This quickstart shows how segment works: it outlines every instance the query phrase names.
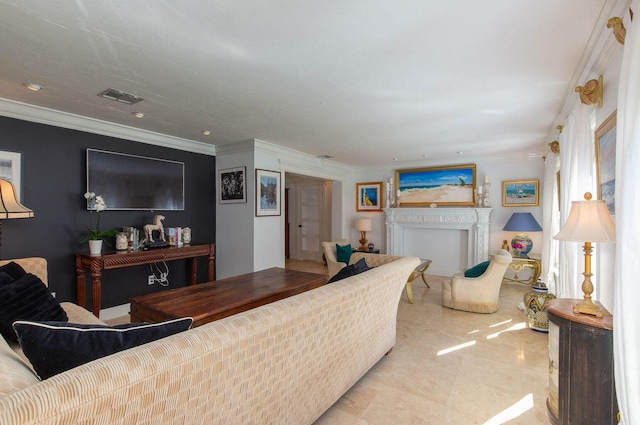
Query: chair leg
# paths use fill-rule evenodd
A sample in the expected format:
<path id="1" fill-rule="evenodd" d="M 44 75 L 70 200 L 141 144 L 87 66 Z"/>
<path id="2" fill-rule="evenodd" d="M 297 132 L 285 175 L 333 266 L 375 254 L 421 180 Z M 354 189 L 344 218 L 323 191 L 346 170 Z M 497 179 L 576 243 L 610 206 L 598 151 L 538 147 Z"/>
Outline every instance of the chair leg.
<path id="1" fill-rule="evenodd" d="M 429 289 L 430 287 L 430 286 L 427 281 L 424 273 L 420 276 L 422 276 L 422 279 L 425 284 Z"/>

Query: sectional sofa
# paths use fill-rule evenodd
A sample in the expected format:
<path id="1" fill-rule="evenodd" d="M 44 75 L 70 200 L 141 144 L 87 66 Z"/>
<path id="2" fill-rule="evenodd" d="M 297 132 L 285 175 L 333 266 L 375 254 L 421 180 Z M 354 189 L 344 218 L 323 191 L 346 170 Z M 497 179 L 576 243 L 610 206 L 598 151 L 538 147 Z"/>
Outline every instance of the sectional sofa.
<path id="1" fill-rule="evenodd" d="M 407 279 L 420 260 L 413 257 L 400 258 L 357 253 L 368 260 L 373 269 L 301 294 L 93 361 L 40 381 L 22 359 L 4 340 L 0 340 L 0 365 L 3 374 L 0 385 L 0 424 L 293 424 L 312 424 L 394 346 L 396 339 L 396 319 L 398 303 Z M 90 313 L 72 304 L 62 303 L 71 321 L 97 321 Z"/>

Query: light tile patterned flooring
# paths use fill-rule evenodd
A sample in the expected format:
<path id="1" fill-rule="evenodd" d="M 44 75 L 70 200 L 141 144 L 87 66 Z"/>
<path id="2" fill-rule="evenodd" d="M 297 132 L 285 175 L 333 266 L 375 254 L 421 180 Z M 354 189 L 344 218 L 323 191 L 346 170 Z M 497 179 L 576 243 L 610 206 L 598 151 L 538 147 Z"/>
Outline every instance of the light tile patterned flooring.
<path id="1" fill-rule="evenodd" d="M 502 285 L 498 312 L 486 315 L 451 310 L 441 306 L 441 286 L 443 277 L 428 276 L 429 290 L 418 277 L 412 284 L 415 303 L 409 305 L 405 292 L 399 300 L 397 342 L 391 353 L 380 361 L 323 415 L 316 421 L 315 425 L 365 425 L 454 424 L 458 425 L 481 424 L 515 424 L 528 425 L 549 424 L 546 413 L 548 349 L 547 335 L 527 328 L 524 314 L 516 307 L 530 287 L 506 283 Z M 287 267 L 316 272 L 327 272 L 323 264 L 305 261 L 287 261 Z"/>
<path id="2" fill-rule="evenodd" d="M 327 411 L 316 421 L 314 425 L 406 425 L 453 424 L 460 425 L 483 424 L 544 425 L 549 424 L 546 414 L 548 348 L 546 334 L 527 329 L 524 315 L 517 307 L 529 287 L 506 283 L 502 285 L 498 312 L 488 315 L 469 313 L 441 307 L 441 285 L 443 277 L 429 275 L 430 290 L 418 277 L 412 285 L 415 304 L 409 304 L 404 291 L 399 303 L 396 346 Z M 286 268 L 326 274 L 327 270 L 322 262 L 287 260 Z M 112 323 L 129 322 L 127 317 L 112 320 Z"/>

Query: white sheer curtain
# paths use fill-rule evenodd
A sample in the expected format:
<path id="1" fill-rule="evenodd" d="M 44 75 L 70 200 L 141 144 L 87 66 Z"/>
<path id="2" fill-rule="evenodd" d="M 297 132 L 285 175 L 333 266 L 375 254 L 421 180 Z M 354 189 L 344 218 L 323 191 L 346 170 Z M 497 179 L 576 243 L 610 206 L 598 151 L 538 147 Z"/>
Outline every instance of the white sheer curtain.
<path id="1" fill-rule="evenodd" d="M 640 1 L 635 0 L 631 7 L 636 13 L 635 21 L 632 26 L 627 17 L 624 22 L 627 28 L 618 94 L 616 157 L 616 222 L 617 230 L 614 329 L 614 354 L 616 389 L 619 407 L 624 425 L 640 424 L 640 310 L 637 305 L 640 298 L 640 286 L 638 282 L 638 238 L 640 234 L 640 222 L 637 215 L 640 210 L 640 192 L 637 187 L 640 176 L 640 97 L 640 27 L 638 14 Z"/>
<path id="2" fill-rule="evenodd" d="M 591 112 L 594 107 L 585 105 L 577 101 L 565 124 L 559 140 L 560 144 L 560 175 L 561 179 L 560 188 L 561 193 L 560 208 L 560 227 L 564 224 L 571 208 L 571 202 L 575 200 L 584 200 L 585 191 L 594 193 L 595 183 L 594 172 L 595 152 L 594 137 L 590 117 Z M 555 291 L 557 298 L 582 298 L 583 294 L 580 288 L 583 280 L 584 260 L 580 243 L 560 241 L 559 246 L 559 280 L 556 285 Z"/>
<path id="3" fill-rule="evenodd" d="M 556 280 L 558 273 L 558 241 L 554 240 L 553 236 L 559 232 L 559 213 L 557 180 L 556 176 L 557 170 L 558 157 L 554 152 L 549 152 L 546 156 L 545 161 L 544 182 L 542 190 L 543 220 L 542 226 L 543 230 L 542 255 L 542 271 L 541 275 L 543 282 L 545 282 L 551 293 L 555 294 L 557 285 Z"/>

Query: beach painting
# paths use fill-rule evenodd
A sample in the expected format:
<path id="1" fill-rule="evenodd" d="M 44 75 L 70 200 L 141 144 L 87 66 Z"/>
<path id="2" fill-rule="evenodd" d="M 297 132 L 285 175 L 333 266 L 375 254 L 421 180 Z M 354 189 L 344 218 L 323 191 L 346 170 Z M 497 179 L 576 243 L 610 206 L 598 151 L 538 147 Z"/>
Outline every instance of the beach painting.
<path id="1" fill-rule="evenodd" d="M 382 192 L 383 182 L 367 182 L 365 183 L 356 183 L 356 211 L 381 211 L 382 209 L 383 196 Z"/>
<path id="2" fill-rule="evenodd" d="M 398 170 L 396 172 L 397 201 L 400 206 L 436 206 L 474 206 L 474 193 L 476 169 L 475 164 L 425 168 Z"/>
<path id="3" fill-rule="evenodd" d="M 502 206 L 508 207 L 527 206 L 539 206 L 539 180 L 521 180 L 519 181 L 502 181 Z"/>
<path id="4" fill-rule="evenodd" d="M 615 215 L 615 168 L 616 146 L 616 110 L 599 126 L 595 133 L 595 141 L 597 181 L 598 199 L 604 200 L 608 210 L 611 215 Z"/>

